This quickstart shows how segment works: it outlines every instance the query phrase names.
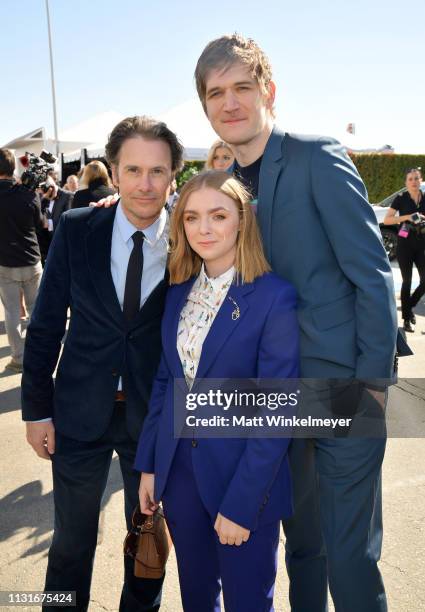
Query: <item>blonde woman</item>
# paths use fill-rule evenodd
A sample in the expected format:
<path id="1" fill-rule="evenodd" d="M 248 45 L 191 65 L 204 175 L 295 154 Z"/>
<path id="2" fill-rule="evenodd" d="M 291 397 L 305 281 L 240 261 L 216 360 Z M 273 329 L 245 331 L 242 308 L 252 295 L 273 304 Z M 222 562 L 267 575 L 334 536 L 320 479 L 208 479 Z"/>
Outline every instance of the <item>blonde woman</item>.
<path id="1" fill-rule="evenodd" d="M 234 156 L 228 144 L 221 140 L 217 140 L 210 148 L 205 166 L 205 170 L 226 170 L 233 164 L 234 160 Z"/>
<path id="2" fill-rule="evenodd" d="M 72 208 L 79 208 L 88 206 L 92 202 L 97 202 L 101 199 L 114 194 L 116 190 L 112 187 L 112 183 L 109 177 L 107 168 L 101 161 L 95 160 L 85 166 L 81 177 L 80 182 L 85 188 L 81 189 L 75 193 L 72 205 Z"/>
<path id="3" fill-rule="evenodd" d="M 195 176 L 184 186 L 172 216 L 171 229 L 170 284 L 162 326 L 163 352 L 134 466 L 142 473 L 139 496 L 142 512 L 150 514 L 162 503 L 176 550 L 183 608 L 187 612 L 215 612 L 220 610 L 220 580 L 227 612 L 255 612 L 272 609 L 280 519 L 290 516 L 292 512 L 290 478 L 287 457 L 288 439 L 175 439 L 173 427 L 173 384 L 175 379 L 185 379 L 189 391 L 199 379 L 294 378 L 298 376 L 298 329 L 295 294 L 292 285 L 269 272 L 248 194 L 236 179 L 224 172 L 211 171 Z"/>

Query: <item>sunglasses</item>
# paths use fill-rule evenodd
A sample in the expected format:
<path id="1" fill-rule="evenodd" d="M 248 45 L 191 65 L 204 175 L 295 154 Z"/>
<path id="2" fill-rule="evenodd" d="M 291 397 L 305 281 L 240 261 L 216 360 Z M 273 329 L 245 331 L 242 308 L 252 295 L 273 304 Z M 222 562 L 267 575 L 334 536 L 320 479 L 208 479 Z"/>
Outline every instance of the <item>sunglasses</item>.
<path id="1" fill-rule="evenodd" d="M 421 174 L 421 167 L 417 167 L 413 168 L 410 168 L 406 169 L 404 174 L 407 179 L 407 175 L 411 173 L 419 173 L 420 176 Z"/>

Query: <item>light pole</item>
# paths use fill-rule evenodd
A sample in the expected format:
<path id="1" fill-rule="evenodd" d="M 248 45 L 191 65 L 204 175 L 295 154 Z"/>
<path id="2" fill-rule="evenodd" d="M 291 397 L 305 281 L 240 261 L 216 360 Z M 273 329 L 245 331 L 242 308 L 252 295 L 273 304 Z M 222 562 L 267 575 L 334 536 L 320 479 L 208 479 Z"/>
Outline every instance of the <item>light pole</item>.
<path id="1" fill-rule="evenodd" d="M 58 132 L 57 123 L 56 100 L 54 76 L 53 58 L 52 43 L 50 22 L 49 5 L 48 0 L 45 0 L 46 6 L 49 45 L 50 59 L 51 82 L 52 94 L 53 109 L 54 125 L 55 151 L 56 157 L 59 157 L 59 147 Z"/>

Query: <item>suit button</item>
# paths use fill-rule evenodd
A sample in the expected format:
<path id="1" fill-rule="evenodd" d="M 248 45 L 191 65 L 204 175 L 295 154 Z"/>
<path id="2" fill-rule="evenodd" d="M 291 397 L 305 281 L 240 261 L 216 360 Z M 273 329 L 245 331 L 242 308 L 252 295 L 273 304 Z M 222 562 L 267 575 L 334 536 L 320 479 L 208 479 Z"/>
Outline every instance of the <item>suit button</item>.
<path id="1" fill-rule="evenodd" d="M 192 440 L 192 447 L 195 448 L 198 446 L 198 442 L 196 440 Z"/>
<path id="2" fill-rule="evenodd" d="M 111 373 L 113 374 L 111 375 L 115 377 L 118 376 L 118 371 L 114 369 Z"/>
<path id="3" fill-rule="evenodd" d="M 133 338 L 134 340 L 134 335 L 133 334 L 129 334 L 128 339 L 132 340 Z"/>

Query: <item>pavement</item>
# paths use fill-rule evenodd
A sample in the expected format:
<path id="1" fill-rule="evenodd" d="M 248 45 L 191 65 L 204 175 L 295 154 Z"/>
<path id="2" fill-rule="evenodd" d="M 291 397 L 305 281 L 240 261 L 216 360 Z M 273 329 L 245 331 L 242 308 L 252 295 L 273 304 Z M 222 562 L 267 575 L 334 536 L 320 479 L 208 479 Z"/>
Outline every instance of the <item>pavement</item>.
<path id="1" fill-rule="evenodd" d="M 390 610 L 396 612 L 423 612 L 425 607 L 425 441 L 425 304 L 421 303 L 417 310 L 418 323 L 414 334 L 409 334 L 408 340 L 415 354 L 400 360 L 400 383 L 391 389 L 388 409 L 390 434 L 397 435 L 388 440 L 383 472 L 384 542 L 380 566 L 385 582 Z M 20 415 L 20 376 L 2 371 L 10 356 L 4 325 L 4 314 L 0 305 L 0 438 L 3 442 L 0 488 L 0 591 L 42 590 L 53 521 L 52 481 L 49 462 L 39 459 L 25 441 L 25 430 Z M 125 536 L 122 483 L 116 456 L 112 464 L 106 492 L 103 501 L 89 612 L 112 611 L 118 609 L 122 577 L 122 542 Z M 168 563 L 161 612 L 181 612 L 175 555 L 173 551 Z M 275 612 L 288 612 L 288 583 L 284 566 L 284 540 L 282 535 L 279 550 L 279 567 L 275 595 Z M 35 610 L 24 606 L 22 610 Z M 13 610 L 3 606 L 1 610 Z"/>

